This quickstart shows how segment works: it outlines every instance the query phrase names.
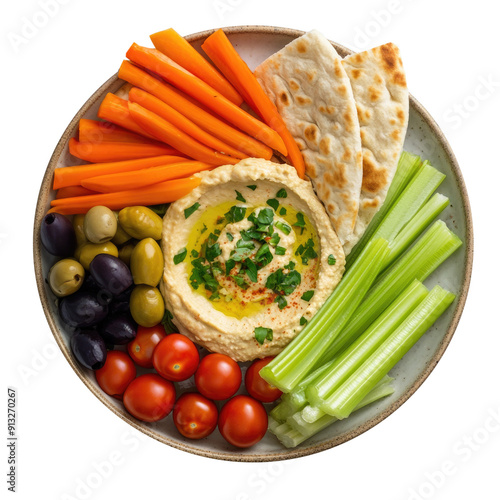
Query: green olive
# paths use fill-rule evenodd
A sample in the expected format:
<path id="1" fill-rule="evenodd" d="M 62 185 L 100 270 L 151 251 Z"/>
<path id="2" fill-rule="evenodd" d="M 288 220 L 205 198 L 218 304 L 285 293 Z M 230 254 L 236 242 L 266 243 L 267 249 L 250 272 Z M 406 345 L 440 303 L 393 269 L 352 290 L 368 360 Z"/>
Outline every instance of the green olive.
<path id="1" fill-rule="evenodd" d="M 146 327 L 151 327 L 160 323 L 164 316 L 165 308 L 163 298 L 158 288 L 147 285 L 139 285 L 134 287 L 130 297 L 130 312 L 135 322 L 141 326 Z"/>
<path id="2" fill-rule="evenodd" d="M 105 253 L 106 254 L 110 254 L 118 258 L 118 250 L 116 246 L 112 243 L 108 241 L 103 243 L 96 244 L 92 243 L 88 243 L 83 246 L 80 251 L 79 260 L 85 269 L 88 270 L 91 262 L 96 255 Z"/>
<path id="3" fill-rule="evenodd" d="M 110 240 L 115 236 L 117 229 L 117 220 L 115 214 L 108 208 L 104 206 L 94 206 L 85 215 L 83 228 L 85 235 L 90 242 L 95 243 L 102 243 Z"/>
<path id="4" fill-rule="evenodd" d="M 118 217 L 119 223 L 123 229 L 133 237 L 140 240 L 149 237 L 153 238 L 155 240 L 160 240 L 162 233 L 162 218 L 159 216 L 149 208 L 142 206 L 133 206 L 131 207 L 127 207 L 121 210 Z"/>
<path id="5" fill-rule="evenodd" d="M 119 223 L 118 222 L 117 229 L 115 235 L 112 239 L 111 241 L 116 245 L 121 245 L 125 243 L 131 239 L 132 238 L 130 234 L 129 234 L 123 229 Z"/>
<path id="6" fill-rule="evenodd" d="M 136 245 L 135 240 L 133 242 L 129 242 L 125 245 L 120 248 L 119 251 L 118 257 L 128 266 L 130 266 L 130 261 L 132 253 Z"/>
<path id="7" fill-rule="evenodd" d="M 83 284 L 85 273 L 83 266 L 77 261 L 69 258 L 67 259 L 63 259 L 55 263 L 49 271 L 48 279 L 50 288 L 57 297 L 64 297 L 77 291 Z"/>
<path id="8" fill-rule="evenodd" d="M 163 273 L 163 254 L 157 242 L 152 238 L 145 238 L 136 245 L 132 253 L 130 260 L 130 268 L 135 285 L 143 284 L 153 286 L 157 286 Z"/>
<path id="9" fill-rule="evenodd" d="M 85 215 L 83 214 L 78 214 L 73 216 L 73 227 L 75 231 L 78 246 L 83 245 L 83 244 L 88 242 L 88 240 L 84 233 L 83 224 Z"/>

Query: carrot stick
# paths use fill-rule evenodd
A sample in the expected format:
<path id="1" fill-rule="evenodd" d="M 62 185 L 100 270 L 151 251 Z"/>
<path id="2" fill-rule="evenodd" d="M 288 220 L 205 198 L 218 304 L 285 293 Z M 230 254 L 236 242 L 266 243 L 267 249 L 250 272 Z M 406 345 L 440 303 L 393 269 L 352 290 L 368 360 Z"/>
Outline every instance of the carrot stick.
<path id="1" fill-rule="evenodd" d="M 165 145 L 159 145 L 117 142 L 95 143 L 83 143 L 72 137 L 69 142 L 69 150 L 70 154 L 80 159 L 94 163 L 101 162 L 107 162 L 127 160 L 157 156 L 162 155 L 175 155 L 179 153 L 178 151 Z"/>
<path id="2" fill-rule="evenodd" d="M 82 180 L 82 185 L 97 192 L 106 193 L 136 189 L 161 182 L 190 176 L 196 173 L 213 168 L 214 166 L 203 162 L 191 161 L 163 166 L 153 167 L 141 170 L 104 175 Z"/>
<path id="3" fill-rule="evenodd" d="M 231 83 L 238 89 L 245 89 L 245 93 L 250 95 L 253 103 L 267 124 L 280 134 L 288 150 L 288 155 L 299 176 L 303 179 L 305 172 L 305 167 L 302 155 L 293 137 L 288 130 L 275 105 L 268 97 L 247 65 L 236 51 L 223 31 L 220 29 L 208 37 L 202 45 L 202 48 L 226 77 L 232 76 Z"/>
<path id="4" fill-rule="evenodd" d="M 88 119 L 80 119 L 79 124 L 79 138 L 80 142 L 90 142 L 95 143 L 106 142 L 151 143 L 159 144 L 158 142 L 125 129 L 113 123 L 106 121 L 100 121 Z"/>
<path id="5" fill-rule="evenodd" d="M 190 177 L 186 178 L 166 181 L 139 189 L 109 193 L 99 194 L 54 200 L 51 203 L 52 209 L 48 212 L 57 212 L 63 214 L 84 214 L 92 207 L 98 205 L 102 205 L 114 210 L 120 209 L 127 206 L 142 205 L 152 205 L 166 203 L 170 203 L 186 195 L 199 185 L 201 181 L 199 177 Z"/>
<path id="6" fill-rule="evenodd" d="M 156 49 L 142 47 L 134 43 L 127 52 L 127 57 L 133 62 L 157 74 L 174 86 L 197 100 L 231 124 L 266 144 L 270 147 L 277 150 L 284 155 L 288 154 L 287 149 L 278 133 L 227 99 L 204 82 L 195 76 L 178 67 L 173 61 Z"/>
<path id="7" fill-rule="evenodd" d="M 187 159 L 177 156 L 164 155 L 155 157 L 121 161 L 117 162 L 100 163 L 65 167 L 55 169 L 54 174 L 53 189 L 56 190 L 69 186 L 75 186 L 80 184 L 83 179 L 107 174 L 125 172 L 186 161 Z"/>
<path id="8" fill-rule="evenodd" d="M 111 93 L 108 93 L 100 105 L 97 113 L 99 118 L 106 120 L 133 132 L 151 139 L 155 139 L 155 138 L 139 127 L 130 116 L 127 104 L 127 100 L 121 98 Z"/>
<path id="9" fill-rule="evenodd" d="M 60 199 L 65 198 L 81 196 L 93 194 L 96 194 L 96 191 L 80 186 L 68 186 L 62 188 L 57 191 L 56 195 L 56 199 Z"/>
<path id="10" fill-rule="evenodd" d="M 151 35 L 150 38 L 156 48 L 161 52 L 182 66 L 187 70 L 205 82 L 235 104 L 239 106 L 243 102 L 242 98 L 230 83 L 188 42 L 173 29 L 171 28 Z"/>
<path id="11" fill-rule="evenodd" d="M 123 61 L 118 74 L 120 78 L 150 93 L 172 107 L 182 114 L 186 116 L 200 127 L 209 132 L 228 144 L 250 156 L 261 158 L 270 159 L 272 155 L 272 149 L 210 114 L 184 97 L 171 86 L 169 84 L 162 82 L 145 71 L 127 61 Z"/>
<path id="12" fill-rule="evenodd" d="M 134 102 L 155 113 L 195 139 L 209 147 L 217 151 L 225 153 L 240 159 L 248 158 L 248 156 L 218 139 L 199 127 L 186 117 L 173 108 L 156 97 L 134 86 L 129 93 L 129 98 L 130 102 Z"/>
<path id="13" fill-rule="evenodd" d="M 207 147 L 194 139 L 156 114 L 135 103 L 129 102 L 129 108 L 132 118 L 144 129 L 164 142 L 168 142 L 177 148 L 178 150 L 194 159 L 214 165 L 237 164 L 240 160 L 217 152 Z"/>

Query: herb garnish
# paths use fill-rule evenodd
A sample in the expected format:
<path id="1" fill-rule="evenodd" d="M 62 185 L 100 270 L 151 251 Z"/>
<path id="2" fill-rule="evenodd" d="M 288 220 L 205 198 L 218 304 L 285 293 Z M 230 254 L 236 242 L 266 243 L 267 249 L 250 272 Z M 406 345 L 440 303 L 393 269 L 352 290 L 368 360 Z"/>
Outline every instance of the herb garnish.
<path id="1" fill-rule="evenodd" d="M 201 205 L 197 202 L 191 206 L 185 209 L 184 210 L 185 219 L 186 219 L 196 211 L 200 206 Z"/>
<path id="2" fill-rule="evenodd" d="M 313 296 L 315 292 L 314 290 L 310 290 L 305 292 L 304 293 L 301 297 L 302 300 L 309 302 Z"/>
<path id="3" fill-rule="evenodd" d="M 283 188 L 276 193 L 276 197 L 279 198 L 287 198 L 287 191 Z"/>
<path id="4" fill-rule="evenodd" d="M 273 331 L 271 328 L 261 327 L 256 327 L 254 330 L 255 339 L 256 339 L 258 343 L 262 345 L 266 339 L 267 340 L 272 341 L 273 337 Z"/>
<path id="5" fill-rule="evenodd" d="M 302 212 L 298 212 L 297 215 L 297 220 L 293 225 L 293 226 L 302 227 L 302 228 L 305 227 L 305 222 L 304 215 Z"/>
<path id="6" fill-rule="evenodd" d="M 235 190 L 236 194 L 236 198 L 237 200 L 242 202 L 245 203 L 246 201 L 246 200 L 243 196 L 239 191 Z"/>
<path id="7" fill-rule="evenodd" d="M 265 202 L 270 206 L 276 211 L 278 210 L 279 206 L 279 201 L 276 199 L 270 199 Z"/>
<path id="8" fill-rule="evenodd" d="M 257 187 L 257 185 L 247 185 L 249 186 L 245 186 L 253 191 L 255 191 Z"/>
<path id="9" fill-rule="evenodd" d="M 179 253 L 174 256 L 173 259 L 175 265 L 179 264 L 180 263 L 184 260 L 187 255 L 187 250 L 188 249 L 184 248 L 183 249 L 179 251 Z"/>
<path id="10" fill-rule="evenodd" d="M 235 223 L 240 221 L 244 219 L 246 214 L 246 207 L 236 206 L 232 206 L 229 211 L 225 213 L 225 217 L 229 224 L 230 223 Z"/>
<path id="11" fill-rule="evenodd" d="M 335 265 L 336 261 L 335 257 L 331 254 L 328 257 L 328 264 L 331 265 Z"/>

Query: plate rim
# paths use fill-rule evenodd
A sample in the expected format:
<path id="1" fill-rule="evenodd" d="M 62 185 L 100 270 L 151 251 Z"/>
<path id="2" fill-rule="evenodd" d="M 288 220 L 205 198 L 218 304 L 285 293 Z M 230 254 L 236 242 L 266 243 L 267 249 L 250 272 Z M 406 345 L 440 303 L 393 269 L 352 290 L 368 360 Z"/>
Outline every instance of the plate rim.
<path id="1" fill-rule="evenodd" d="M 76 113 L 59 140 L 50 158 L 42 180 L 36 207 L 33 228 L 33 251 L 36 282 L 43 310 L 52 333 L 65 358 L 78 376 L 91 392 L 109 409 L 127 423 L 144 434 L 162 443 L 177 449 L 208 458 L 237 462 L 267 462 L 300 458 L 332 448 L 359 436 L 387 418 L 408 400 L 424 382 L 439 362 L 453 337 L 464 309 L 470 284 L 473 264 L 473 228 L 471 207 L 465 183 L 455 155 L 446 137 L 432 116 L 413 95 L 409 94 L 410 105 L 431 129 L 443 150 L 457 181 L 459 191 L 462 197 L 465 225 L 465 267 L 455 310 L 448 329 L 433 357 L 429 360 L 423 371 L 411 386 L 395 401 L 379 415 L 365 422 L 356 428 L 322 442 L 298 449 L 284 449 L 279 452 L 249 454 L 236 450 L 231 452 L 203 449 L 180 441 L 176 441 L 145 426 L 126 412 L 110 403 L 103 393 L 88 380 L 87 373 L 74 361 L 50 312 L 49 299 L 44 286 L 45 279 L 42 272 L 42 255 L 39 227 L 45 212 L 51 188 L 53 171 L 61 155 L 79 120 L 96 101 L 101 98 L 105 91 L 114 92 L 124 83 L 115 73 L 95 91 Z M 229 35 L 238 34 L 280 35 L 294 37 L 302 36 L 306 31 L 290 28 L 263 25 L 240 25 L 223 27 L 224 32 Z M 190 42 L 196 42 L 207 37 L 220 28 L 213 28 L 184 36 Z M 340 55 L 344 57 L 355 52 L 342 45 L 330 41 Z"/>

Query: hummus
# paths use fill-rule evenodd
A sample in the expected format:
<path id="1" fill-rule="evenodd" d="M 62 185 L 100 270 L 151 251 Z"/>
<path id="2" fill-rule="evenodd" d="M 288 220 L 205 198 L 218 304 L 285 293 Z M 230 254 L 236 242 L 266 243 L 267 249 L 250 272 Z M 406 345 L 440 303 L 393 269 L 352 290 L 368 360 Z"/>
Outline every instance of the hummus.
<path id="1" fill-rule="evenodd" d="M 235 165 L 224 166 L 200 174 L 201 184 L 189 194 L 171 205 L 164 218 L 162 241 L 165 264 L 161 288 L 167 308 L 174 316 L 173 321 L 181 333 L 211 351 L 226 354 L 240 362 L 277 354 L 290 342 L 319 309 L 341 279 L 345 262 L 343 250 L 324 208 L 315 195 L 310 183 L 298 177 L 293 167 L 258 159 L 246 159 Z"/>

